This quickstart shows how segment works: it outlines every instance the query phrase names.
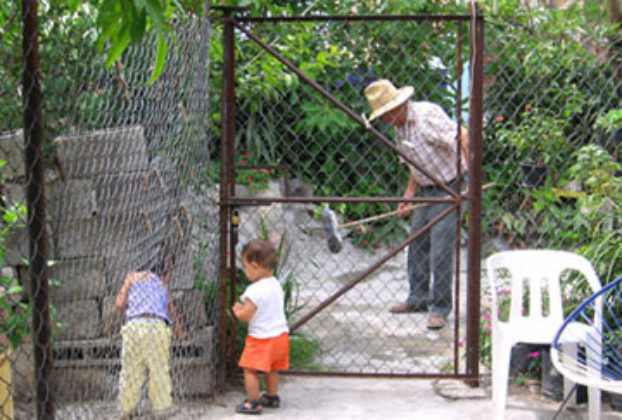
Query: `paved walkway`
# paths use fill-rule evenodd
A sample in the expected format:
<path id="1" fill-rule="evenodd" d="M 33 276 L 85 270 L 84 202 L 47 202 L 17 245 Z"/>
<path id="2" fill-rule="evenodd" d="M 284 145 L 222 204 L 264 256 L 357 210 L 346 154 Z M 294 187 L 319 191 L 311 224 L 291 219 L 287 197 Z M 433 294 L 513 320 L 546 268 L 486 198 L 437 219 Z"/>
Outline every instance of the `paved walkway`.
<path id="1" fill-rule="evenodd" d="M 488 393 L 481 388 L 473 389 L 458 381 L 439 381 L 408 379 L 347 378 L 335 377 L 303 377 L 285 376 L 279 392 L 283 403 L 280 409 L 265 409 L 261 417 L 266 419 L 309 420 L 361 420 L 493 420 L 492 402 Z M 525 388 L 512 388 L 506 411 L 506 420 L 550 420 L 560 404 L 543 396 L 530 394 Z M 228 420 L 247 419 L 251 416 L 234 413 L 235 407 L 244 397 L 240 383 L 240 389 L 232 390 L 221 395 L 207 407 L 194 407 L 201 413 L 200 420 Z M 573 410 L 567 409 L 559 416 L 558 420 L 587 420 L 587 408 L 585 404 Z M 622 413 L 611 411 L 608 404 L 604 402 L 601 420 L 622 420 Z M 195 411 L 190 406 L 188 411 Z"/>

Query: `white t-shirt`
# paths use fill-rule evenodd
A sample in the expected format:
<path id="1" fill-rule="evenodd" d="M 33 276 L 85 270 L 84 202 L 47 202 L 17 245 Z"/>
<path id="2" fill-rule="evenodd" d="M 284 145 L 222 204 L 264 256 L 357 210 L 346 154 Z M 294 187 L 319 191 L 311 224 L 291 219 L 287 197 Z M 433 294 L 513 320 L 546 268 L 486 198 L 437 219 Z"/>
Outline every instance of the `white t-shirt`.
<path id="1" fill-rule="evenodd" d="M 249 320 L 248 335 L 257 338 L 269 338 L 276 337 L 285 332 L 289 332 L 284 311 L 284 293 L 278 280 L 274 277 L 269 277 L 254 282 L 249 285 L 241 296 L 242 302 L 247 298 L 253 302 L 257 309 L 253 317 Z"/>

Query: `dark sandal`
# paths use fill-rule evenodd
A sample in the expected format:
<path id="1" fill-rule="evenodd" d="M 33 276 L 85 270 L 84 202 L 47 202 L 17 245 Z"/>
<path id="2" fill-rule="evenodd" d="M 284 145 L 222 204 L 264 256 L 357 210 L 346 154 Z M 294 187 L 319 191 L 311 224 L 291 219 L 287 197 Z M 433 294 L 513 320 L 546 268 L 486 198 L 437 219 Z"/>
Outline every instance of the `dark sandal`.
<path id="1" fill-rule="evenodd" d="M 263 394 L 260 399 L 260 401 L 263 407 L 270 408 L 276 408 L 280 407 L 280 399 L 278 395 L 271 396 L 267 394 Z"/>
<path id="2" fill-rule="evenodd" d="M 236 413 L 249 414 L 261 414 L 262 410 L 262 403 L 261 399 L 257 400 L 251 400 L 247 399 L 242 403 L 236 406 Z"/>

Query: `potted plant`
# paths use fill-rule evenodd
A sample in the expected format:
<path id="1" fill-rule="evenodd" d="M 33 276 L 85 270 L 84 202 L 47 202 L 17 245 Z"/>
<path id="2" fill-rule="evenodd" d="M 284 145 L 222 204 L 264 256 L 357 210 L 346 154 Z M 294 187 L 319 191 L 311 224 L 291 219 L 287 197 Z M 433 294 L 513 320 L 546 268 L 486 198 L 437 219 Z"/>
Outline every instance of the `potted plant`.
<path id="1" fill-rule="evenodd" d="M 540 187 L 544 185 L 548 171 L 548 167 L 543 161 L 539 161 L 535 163 L 527 162 L 522 162 L 519 164 L 521 169 L 521 177 L 523 185 L 529 187 Z"/>
<path id="2" fill-rule="evenodd" d="M 499 140 L 505 142 L 515 149 L 515 156 L 520 162 L 522 185 L 533 187 L 543 186 L 550 173 L 556 171 L 561 160 L 560 152 L 565 143 L 564 127 L 565 122 L 546 111 L 526 105 L 517 122 L 509 121 L 498 131 Z M 503 123 L 503 118 L 497 120 Z"/>

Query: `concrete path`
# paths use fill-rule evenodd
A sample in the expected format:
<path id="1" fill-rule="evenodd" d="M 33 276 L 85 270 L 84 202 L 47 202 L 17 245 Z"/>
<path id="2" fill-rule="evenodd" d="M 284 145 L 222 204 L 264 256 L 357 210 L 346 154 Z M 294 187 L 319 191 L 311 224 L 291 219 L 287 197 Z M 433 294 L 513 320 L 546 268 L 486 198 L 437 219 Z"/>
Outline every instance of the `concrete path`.
<path id="1" fill-rule="evenodd" d="M 285 376 L 282 381 L 280 392 L 282 407 L 278 409 L 265 409 L 260 418 L 296 420 L 347 420 L 351 419 L 380 420 L 493 420 L 492 402 L 488 393 L 481 388 L 472 389 L 459 381 L 449 380 L 436 381 L 415 379 L 338 378 L 330 377 L 301 377 Z M 506 420 L 551 420 L 560 403 L 539 395 L 532 395 L 524 388 L 512 388 L 506 409 Z M 241 383 L 240 389 L 227 392 L 221 395 L 208 406 L 186 407 L 186 416 L 195 410 L 201 413 L 199 418 L 203 420 L 230 420 L 247 419 L 251 416 L 234 413 L 235 406 L 244 399 Z M 559 416 L 558 420 L 587 420 L 587 405 L 582 405 L 575 409 L 567 409 Z M 602 420 L 622 419 L 622 413 L 612 411 L 607 403 L 603 403 Z"/>

